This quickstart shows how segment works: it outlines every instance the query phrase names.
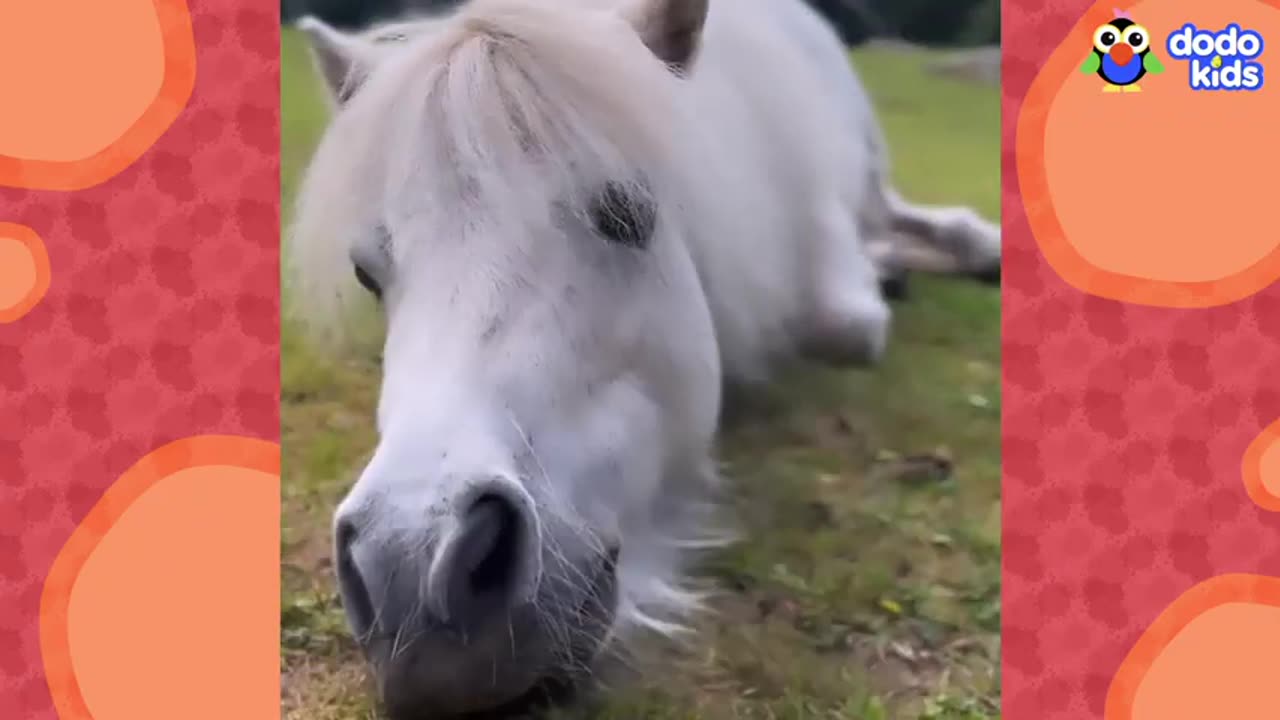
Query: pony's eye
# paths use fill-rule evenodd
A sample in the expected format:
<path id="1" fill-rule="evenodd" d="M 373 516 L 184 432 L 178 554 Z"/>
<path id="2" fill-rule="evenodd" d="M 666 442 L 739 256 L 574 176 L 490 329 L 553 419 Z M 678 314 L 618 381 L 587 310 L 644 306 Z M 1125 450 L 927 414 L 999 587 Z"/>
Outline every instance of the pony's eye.
<path id="1" fill-rule="evenodd" d="M 359 284 L 381 301 L 382 298 L 382 286 L 361 266 L 355 263 L 354 268 L 355 276 Z"/>
<path id="2" fill-rule="evenodd" d="M 608 183 L 605 188 L 595 199 L 591 208 L 591 219 L 597 232 L 611 242 L 638 249 L 647 247 L 656 225 L 656 211 L 651 201 L 619 183 Z"/>

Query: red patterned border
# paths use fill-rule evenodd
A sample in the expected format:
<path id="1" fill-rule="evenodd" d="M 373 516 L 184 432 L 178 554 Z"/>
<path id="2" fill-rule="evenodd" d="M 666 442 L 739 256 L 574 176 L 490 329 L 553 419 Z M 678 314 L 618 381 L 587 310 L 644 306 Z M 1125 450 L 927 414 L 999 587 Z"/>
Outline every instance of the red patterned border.
<path id="1" fill-rule="evenodd" d="M 1274 285 L 1240 302 L 1209 309 L 1166 309 L 1137 306 L 1086 295 L 1062 279 L 1047 262 L 1032 235 L 1026 208 L 1040 210 L 1048 198 L 1020 195 L 1016 136 L 1022 103 L 1034 79 L 1082 16 L 1096 4 L 1085 0 L 1005 0 L 1003 18 L 1003 147 L 1005 252 L 1004 293 L 1004 716 L 1010 720 L 1063 720 L 1131 717 L 1107 708 L 1107 697 L 1121 664 L 1156 618 L 1192 588 L 1228 572 L 1280 576 L 1280 516 L 1254 504 L 1241 481 L 1242 458 L 1253 440 L 1280 415 L 1280 286 Z M 1094 11 L 1110 13 L 1110 4 L 1098 3 Z M 1072 50 L 1083 61 L 1087 47 Z"/>
<path id="2" fill-rule="evenodd" d="M 39 630 L 40 599 L 50 565 L 89 511 L 125 471 L 154 450 L 179 439 L 203 435 L 231 435 L 278 442 L 279 339 L 279 34 L 278 5 L 262 0 L 163 1 L 162 27 L 179 29 L 188 15 L 195 65 L 182 65 L 175 76 L 193 78 L 189 95 L 147 117 L 155 141 L 136 148 L 136 159 L 94 171 L 100 175 L 34 176 L 0 175 L 0 200 L 0 222 L 25 227 L 43 242 L 49 270 L 47 293 L 22 315 L 0 325 L 0 717 L 45 720 L 59 717 L 44 673 Z M 31 26 L 24 33 L 54 33 L 58 28 Z M 0 9 L 0 25 L 18 9 Z M 201 617 L 199 623 L 219 623 L 218 617 Z"/>

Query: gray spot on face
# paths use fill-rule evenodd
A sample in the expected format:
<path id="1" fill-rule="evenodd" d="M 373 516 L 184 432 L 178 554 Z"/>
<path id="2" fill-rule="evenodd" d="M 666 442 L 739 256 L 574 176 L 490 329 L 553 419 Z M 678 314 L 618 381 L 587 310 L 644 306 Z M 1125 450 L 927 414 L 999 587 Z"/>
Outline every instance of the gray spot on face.
<path id="1" fill-rule="evenodd" d="M 481 335 L 481 341 L 485 343 L 491 342 L 498 334 L 501 330 L 503 325 L 503 321 L 501 317 L 495 315 L 490 320 L 485 330 Z"/>

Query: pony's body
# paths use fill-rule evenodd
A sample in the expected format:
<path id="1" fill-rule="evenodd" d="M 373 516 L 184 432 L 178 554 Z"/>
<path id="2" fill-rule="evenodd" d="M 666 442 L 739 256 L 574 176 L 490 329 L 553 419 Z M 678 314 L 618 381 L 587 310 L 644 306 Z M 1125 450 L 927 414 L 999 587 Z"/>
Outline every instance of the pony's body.
<path id="1" fill-rule="evenodd" d="M 336 515 L 338 564 L 348 616 L 378 672 L 384 698 L 396 713 L 463 711 L 506 701 L 545 677 L 571 675 L 612 639 L 635 625 L 669 631 L 695 601 L 678 587 L 685 551 L 708 536 L 703 499 L 714 478 L 711 454 L 723 380 L 762 381 L 776 358 L 797 353 L 844 363 L 873 363 L 886 347 L 891 316 L 879 283 L 903 236 L 944 251 L 960 273 L 986 273 L 999 263 L 998 231 L 964 209 L 911 208 L 886 185 L 887 155 L 874 115 L 834 33 L 799 0 L 736 0 L 706 5 L 695 0 L 476 0 L 455 15 L 388 26 L 353 38 L 308 21 L 321 67 L 340 107 L 303 184 L 292 251 L 300 307 L 321 324 L 342 317 L 351 263 L 383 303 L 387 320 L 378 450 Z"/>
<path id="2" fill-rule="evenodd" d="M 889 312 L 878 290 L 878 277 L 856 233 L 856 218 L 871 175 L 850 169 L 869 167 L 869 148 L 859 133 L 850 131 L 851 102 L 846 93 L 831 93 L 829 64 L 825 70 L 817 50 L 839 46 L 830 31 L 816 22 L 810 27 L 808 7 L 788 0 L 747 0 L 712 5 L 696 70 L 680 88 L 681 117 L 692 172 L 689 241 L 716 324 L 718 344 L 726 373 L 731 380 L 760 380 L 776 355 L 799 349 L 831 314 L 848 316 L 832 320 L 854 324 L 869 357 L 879 355 L 887 338 Z"/>

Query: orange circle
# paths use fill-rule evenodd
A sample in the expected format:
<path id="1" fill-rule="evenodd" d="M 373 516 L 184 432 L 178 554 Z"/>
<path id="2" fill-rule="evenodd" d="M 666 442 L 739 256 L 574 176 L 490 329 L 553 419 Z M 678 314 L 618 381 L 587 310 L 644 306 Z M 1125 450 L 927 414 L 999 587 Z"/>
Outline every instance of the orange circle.
<path id="1" fill-rule="evenodd" d="M 12 307 L 17 305 L 29 295 L 32 288 L 36 285 L 38 275 L 36 261 L 25 244 L 15 239 L 0 236 L 0 307 Z"/>
<path id="2" fill-rule="evenodd" d="M 274 443 L 242 437 L 203 436 L 180 440 L 150 453 L 118 479 L 84 518 L 54 561 L 41 598 L 40 630 L 46 677 L 61 720 L 214 720 L 273 716 L 279 704 L 279 447 Z"/>
<path id="3" fill-rule="evenodd" d="M 1274 498 L 1280 499 L 1280 443 L 1273 442 L 1263 454 L 1261 460 L 1260 477 L 1262 489 Z"/>
<path id="4" fill-rule="evenodd" d="M 1247 718 L 1270 719 L 1275 709 L 1271 700 L 1277 663 L 1280 659 L 1280 607 L 1254 603 L 1233 602 L 1207 610 L 1189 623 L 1153 662 L 1135 694 L 1133 717 L 1157 719 L 1225 717 L 1241 720 Z M 1198 687 L 1198 692 L 1188 693 L 1187 688 Z"/>
<path id="5" fill-rule="evenodd" d="M 1254 502 L 1265 510 L 1280 512 L 1280 419 L 1262 431 L 1246 450 L 1242 464 L 1242 472 L 1247 493 Z"/>
<path id="6" fill-rule="evenodd" d="M 1197 585 L 1175 600 L 1149 627 L 1120 666 L 1108 692 L 1104 720 L 1203 720 L 1207 718 L 1230 718 L 1234 720 L 1274 720 L 1276 711 L 1274 672 L 1280 665 L 1280 578 L 1241 574 L 1220 576 Z"/>
<path id="7" fill-rule="evenodd" d="M 50 280 L 50 269 L 48 255 L 43 243 L 37 234 L 28 227 L 11 223 L 0 222 L 0 323 L 11 323 L 24 316 L 39 303 L 47 291 Z"/>
<path id="8" fill-rule="evenodd" d="M 1280 104 L 1264 85 L 1262 92 L 1198 92 L 1190 89 L 1188 63 L 1168 56 L 1164 37 L 1189 19 L 1216 30 L 1233 21 L 1263 30 L 1280 27 L 1280 0 L 1221 0 L 1209 11 L 1200 0 L 1113 0 L 1095 3 L 1045 63 L 1026 94 L 1017 123 L 1016 164 L 1023 203 L 1032 232 L 1047 261 L 1066 282 L 1086 293 L 1131 303 L 1167 307 L 1209 307 L 1237 301 L 1257 293 L 1280 278 L 1280 252 L 1274 203 L 1269 200 L 1270 174 L 1280 162 L 1280 152 L 1270 141 Z M 1160 40 L 1150 45 L 1166 72 L 1142 79 L 1140 93 L 1105 93 L 1102 79 L 1079 71 L 1090 51 L 1093 29 L 1114 17 L 1113 8 L 1126 9 Z"/>
<path id="9" fill-rule="evenodd" d="M 0 66 L 21 68 L 20 72 L 0 73 L 0 97 L 4 98 L 5 113 L 0 113 L 0 186 L 55 190 L 78 190 L 106 181 L 141 157 L 173 123 L 189 101 L 194 86 L 196 55 L 190 17 L 185 0 L 116 0 L 110 3 L 86 3 L 79 0 L 41 0 L 37 2 L 0 2 Z"/>

